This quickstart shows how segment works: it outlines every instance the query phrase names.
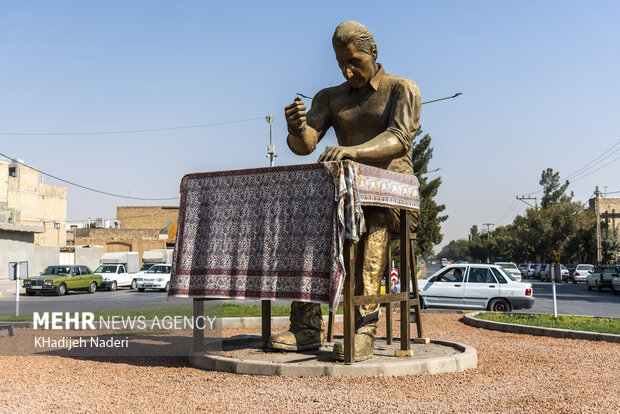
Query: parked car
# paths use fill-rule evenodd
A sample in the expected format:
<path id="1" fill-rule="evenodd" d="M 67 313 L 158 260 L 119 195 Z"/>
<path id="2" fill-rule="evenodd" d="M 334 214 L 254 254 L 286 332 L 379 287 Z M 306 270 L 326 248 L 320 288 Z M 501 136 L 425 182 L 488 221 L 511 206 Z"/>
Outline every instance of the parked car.
<path id="1" fill-rule="evenodd" d="M 137 273 L 128 273 L 124 264 L 102 264 L 93 272 L 102 276 L 102 282 L 101 286 L 106 288 L 110 291 L 114 291 L 119 287 L 128 287 L 132 290 L 136 288 L 137 280 Z"/>
<path id="2" fill-rule="evenodd" d="M 548 265 L 545 269 L 541 271 L 541 275 L 540 280 L 543 281 L 551 281 L 552 277 L 551 272 L 553 271 L 551 265 Z M 566 266 L 565 265 L 561 265 L 561 280 L 567 282 L 568 284 L 569 276 L 569 272 Z"/>
<path id="3" fill-rule="evenodd" d="M 93 294 L 102 282 L 102 277 L 93 273 L 87 266 L 79 265 L 57 265 L 55 266 L 49 266 L 43 271 L 39 277 L 28 278 L 24 280 L 23 285 L 26 291 L 26 294 L 30 296 L 34 295 L 38 292 L 53 292 L 59 296 L 63 296 L 70 290 L 83 290 Z"/>
<path id="4" fill-rule="evenodd" d="M 137 287 L 139 292 L 143 292 L 147 289 L 158 289 L 161 291 L 168 291 L 170 279 L 171 265 L 166 265 L 156 264 L 152 266 L 145 272 L 138 277 L 137 282 Z"/>
<path id="5" fill-rule="evenodd" d="M 569 263 L 571 264 L 567 264 L 566 266 L 569 272 L 569 277 L 572 281 L 572 277 L 578 264 L 574 263 Z"/>
<path id="6" fill-rule="evenodd" d="M 547 264 L 538 264 L 534 272 L 534 278 L 540 280 L 541 278 L 541 274 L 546 270 L 549 265 Z"/>
<path id="7" fill-rule="evenodd" d="M 574 283 L 581 282 L 586 282 L 588 274 L 592 273 L 594 266 L 590 264 L 576 264 L 573 271 L 569 276 L 570 280 Z M 569 270 L 570 273 L 570 267 Z"/>
<path id="8" fill-rule="evenodd" d="M 620 265 L 610 264 L 602 264 L 594 267 L 593 271 L 586 277 L 586 281 L 588 289 L 596 288 L 596 290 L 600 292 L 604 288 L 613 288 L 612 282 L 613 278 L 618 276 L 618 273 L 620 273 Z"/>
<path id="9" fill-rule="evenodd" d="M 522 279 L 526 277 L 528 264 L 526 263 L 521 263 L 517 266 L 521 274 Z"/>
<path id="10" fill-rule="evenodd" d="M 529 264 L 528 265 L 526 274 L 526 278 L 531 279 L 529 278 L 533 279 L 537 265 L 536 263 L 531 263 Z"/>
<path id="11" fill-rule="evenodd" d="M 532 307 L 534 303 L 531 284 L 518 282 L 500 266 L 484 264 L 452 264 L 423 279 L 418 281 L 418 287 L 423 307 L 443 307 L 467 309 L 488 309 L 494 311 L 509 311 L 513 309 L 527 309 Z"/>
<path id="12" fill-rule="evenodd" d="M 614 294 L 619 293 L 620 293 L 620 273 L 617 273 L 612 279 L 612 291 Z"/>
<path id="13" fill-rule="evenodd" d="M 517 282 L 521 282 L 521 273 L 516 264 L 511 262 L 495 262 L 494 264 L 500 266 L 509 273 L 510 273 Z"/>

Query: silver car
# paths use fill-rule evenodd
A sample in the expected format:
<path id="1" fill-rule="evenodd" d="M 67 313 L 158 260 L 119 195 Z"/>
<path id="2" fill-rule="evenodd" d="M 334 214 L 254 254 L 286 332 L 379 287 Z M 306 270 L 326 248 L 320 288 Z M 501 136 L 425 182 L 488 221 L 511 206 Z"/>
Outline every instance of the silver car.
<path id="1" fill-rule="evenodd" d="M 429 276 L 418 281 L 418 287 L 423 307 L 442 307 L 466 309 L 487 309 L 494 311 L 506 312 L 515 309 L 530 309 L 534 303 L 531 284 L 518 282 L 500 266 L 484 264 L 452 264 Z"/>
<path id="2" fill-rule="evenodd" d="M 571 274 L 570 279 L 573 283 L 582 282 L 587 282 L 587 276 L 594 270 L 594 266 L 590 264 L 577 264 L 574 270 Z"/>

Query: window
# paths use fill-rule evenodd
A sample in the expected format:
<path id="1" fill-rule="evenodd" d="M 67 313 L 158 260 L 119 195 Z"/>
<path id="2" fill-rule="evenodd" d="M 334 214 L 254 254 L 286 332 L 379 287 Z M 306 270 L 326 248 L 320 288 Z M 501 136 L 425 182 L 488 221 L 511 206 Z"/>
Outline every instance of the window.
<path id="1" fill-rule="evenodd" d="M 125 273 L 125 269 L 123 265 L 122 265 L 118 267 L 118 269 L 117 273 Z"/>
<path id="2" fill-rule="evenodd" d="M 9 176 L 11 177 L 15 177 L 17 176 L 16 171 L 16 167 L 9 167 Z"/>
<path id="3" fill-rule="evenodd" d="M 81 275 L 86 275 L 90 273 L 90 272 L 86 266 L 80 266 L 80 271 Z"/>
<path id="4" fill-rule="evenodd" d="M 463 282 L 464 278 L 465 268 L 457 267 L 455 268 L 454 267 L 446 269 L 434 278 L 431 280 L 437 282 L 445 282 L 458 283 Z"/>
<path id="5" fill-rule="evenodd" d="M 493 268 L 491 270 L 501 285 L 502 284 L 506 284 L 508 283 L 505 278 L 506 274 L 507 273 L 503 274 L 498 270 Z"/>
<path id="6" fill-rule="evenodd" d="M 481 268 L 471 267 L 468 278 L 468 283 L 497 283 L 493 275 L 490 270 L 491 269 L 485 268 Z"/>
<path id="7" fill-rule="evenodd" d="M 73 275 L 76 276 L 81 275 L 80 269 L 79 267 L 75 267 L 73 270 Z"/>

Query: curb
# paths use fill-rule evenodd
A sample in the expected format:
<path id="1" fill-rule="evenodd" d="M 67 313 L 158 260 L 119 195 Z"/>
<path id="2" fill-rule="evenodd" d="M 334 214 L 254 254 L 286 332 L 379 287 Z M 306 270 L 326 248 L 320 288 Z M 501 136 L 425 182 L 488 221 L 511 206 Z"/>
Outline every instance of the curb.
<path id="1" fill-rule="evenodd" d="M 475 317 L 479 312 L 464 314 L 463 322 L 467 325 L 475 327 L 498 331 L 522 334 L 527 334 L 537 336 L 545 336 L 558 338 L 581 339 L 595 341 L 602 341 L 616 343 L 620 343 L 620 335 L 582 331 L 553 328 L 540 327 L 483 320 Z"/>
<path id="2" fill-rule="evenodd" d="M 453 348 L 461 352 L 455 355 L 419 360 L 409 358 L 402 358 L 392 362 L 360 362 L 349 365 L 338 363 L 315 365 L 299 362 L 271 362 L 255 360 L 243 360 L 232 357 L 226 357 L 205 352 L 191 352 L 189 356 L 190 363 L 193 367 L 209 371 L 218 371 L 238 374 L 253 375 L 306 377 L 311 376 L 365 377 L 372 376 L 390 376 L 429 375 L 442 373 L 463 371 L 477 367 L 477 353 L 474 348 L 464 344 L 437 340 L 432 340 L 431 343 Z"/>

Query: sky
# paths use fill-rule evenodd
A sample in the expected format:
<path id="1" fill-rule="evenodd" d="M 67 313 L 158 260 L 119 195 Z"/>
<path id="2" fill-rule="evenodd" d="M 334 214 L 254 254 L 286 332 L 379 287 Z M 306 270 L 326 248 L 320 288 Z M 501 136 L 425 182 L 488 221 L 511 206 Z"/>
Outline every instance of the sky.
<path id="1" fill-rule="evenodd" d="M 311 96 L 321 89 L 343 83 L 330 42 L 335 27 L 344 20 L 358 20 L 373 32 L 379 51 L 378 60 L 389 73 L 415 81 L 425 101 L 463 93 L 460 97 L 422 106 L 421 129 L 432 136 L 433 155 L 428 178 L 442 177 L 437 201 L 446 205 L 447 221 L 441 226 L 445 241 L 466 237 L 472 224 L 506 225 L 528 207 L 516 195 L 541 196 L 540 173 L 549 167 L 570 179 L 575 201 L 587 202 L 597 185 L 610 196 L 620 196 L 620 46 L 619 1 L 466 1 L 407 2 L 325 1 L 303 2 L 113 1 L 16 1 L 0 0 L 0 152 L 62 179 L 123 197 L 103 195 L 68 184 L 67 221 L 84 221 L 95 217 L 114 218 L 117 205 L 176 205 L 181 178 L 188 173 L 268 166 L 269 125 L 263 117 L 274 114 L 273 137 L 277 155 L 276 166 L 315 162 L 325 146 L 337 144 L 331 130 L 312 155 L 299 157 L 287 149 L 284 109 L 299 92 Z M 148 132 L 76 135 L 72 133 L 156 129 L 206 124 L 219 125 Z M 170 198 L 174 200 L 133 200 L 126 197 Z M 44 182 L 67 185 L 45 175 Z"/>

